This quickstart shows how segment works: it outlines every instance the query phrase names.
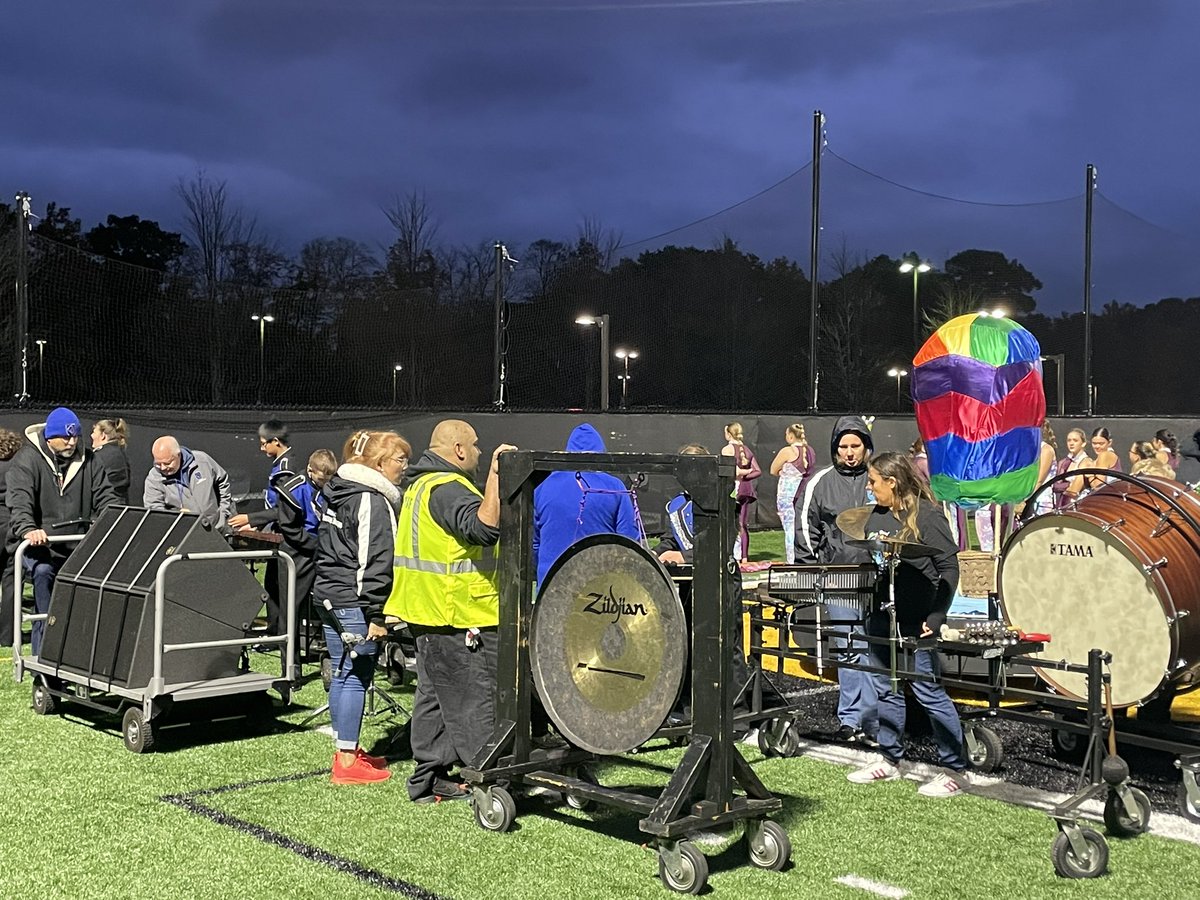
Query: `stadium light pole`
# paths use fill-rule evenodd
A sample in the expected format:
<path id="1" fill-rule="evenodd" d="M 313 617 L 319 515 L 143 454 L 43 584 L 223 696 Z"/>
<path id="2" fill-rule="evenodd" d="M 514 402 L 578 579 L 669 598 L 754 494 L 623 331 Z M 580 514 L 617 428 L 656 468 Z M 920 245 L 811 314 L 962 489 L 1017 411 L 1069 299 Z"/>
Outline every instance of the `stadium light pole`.
<path id="1" fill-rule="evenodd" d="M 913 356 L 915 357 L 920 348 L 920 322 L 919 299 L 919 275 L 929 272 L 932 267 L 927 261 L 922 261 L 916 254 L 910 253 L 905 256 L 899 268 L 900 272 L 904 274 L 911 272 L 913 280 L 912 322 L 913 336 Z"/>
<path id="2" fill-rule="evenodd" d="M 397 381 L 398 375 L 403 369 L 402 364 L 393 364 L 392 371 L 392 406 L 394 409 L 397 405 Z"/>
<path id="3" fill-rule="evenodd" d="M 901 379 L 908 374 L 907 370 L 897 367 L 892 367 L 887 370 L 887 375 L 896 379 L 896 393 L 897 411 L 902 411 L 901 388 Z"/>
<path id="4" fill-rule="evenodd" d="M 44 386 L 44 355 L 45 345 L 49 342 L 45 339 L 38 339 L 34 341 L 38 348 L 38 394 L 41 399 L 45 399 L 43 390 Z"/>
<path id="5" fill-rule="evenodd" d="M 621 409 L 626 409 L 627 405 L 627 400 L 628 382 L 630 377 L 629 372 L 629 367 L 630 361 L 639 357 L 638 350 L 628 350 L 624 348 L 617 348 L 614 354 L 618 359 L 623 360 L 624 366 L 624 372 L 623 376 L 617 376 L 622 380 L 621 403 Z"/>
<path id="6" fill-rule="evenodd" d="M 263 403 L 265 376 L 265 328 L 267 323 L 274 321 L 274 316 L 267 314 L 255 314 L 251 316 L 251 320 L 258 323 L 259 337 L 259 375 L 258 384 L 257 405 L 261 407 Z"/>
<path id="7" fill-rule="evenodd" d="M 609 324 L 610 318 L 608 314 L 603 314 L 596 316 L 588 314 L 582 314 L 575 319 L 576 324 L 587 326 L 595 326 L 599 329 L 601 345 L 600 351 L 601 357 L 600 407 L 602 412 L 607 412 L 609 408 L 609 337 L 610 331 Z"/>

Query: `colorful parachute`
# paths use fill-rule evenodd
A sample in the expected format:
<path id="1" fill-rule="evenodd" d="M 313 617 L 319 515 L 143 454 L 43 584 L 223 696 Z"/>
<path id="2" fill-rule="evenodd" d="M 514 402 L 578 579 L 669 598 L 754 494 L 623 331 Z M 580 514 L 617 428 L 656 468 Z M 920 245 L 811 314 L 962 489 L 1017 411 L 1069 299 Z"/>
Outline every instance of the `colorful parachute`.
<path id="1" fill-rule="evenodd" d="M 1040 427 L 1046 413 L 1039 344 L 1031 333 L 1013 321 L 977 313 L 955 317 L 936 330 L 915 357 L 911 385 L 918 425 L 928 456 L 933 494 L 939 499 L 972 508 L 987 503 L 1017 502 L 1028 497 L 1036 486 L 1040 449 Z"/>

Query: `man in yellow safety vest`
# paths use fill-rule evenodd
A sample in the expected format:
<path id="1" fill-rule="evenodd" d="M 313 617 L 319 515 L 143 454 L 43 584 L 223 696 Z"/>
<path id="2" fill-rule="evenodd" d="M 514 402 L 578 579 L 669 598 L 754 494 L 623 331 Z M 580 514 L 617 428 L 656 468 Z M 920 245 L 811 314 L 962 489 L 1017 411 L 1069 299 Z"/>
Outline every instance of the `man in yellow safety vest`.
<path id="1" fill-rule="evenodd" d="M 495 546 L 499 536 L 499 494 L 497 460 L 502 452 L 516 448 L 503 443 L 493 452 L 482 494 L 471 480 L 480 459 L 477 434 L 470 424 L 460 420 L 444 420 L 434 427 L 427 450 L 411 468 L 397 525 L 393 589 L 383 611 L 407 621 L 417 646 L 417 685 L 411 722 L 411 741 L 416 767 L 407 784 L 411 800 L 422 803 L 467 797 L 466 787 L 451 780 L 450 768 L 472 761 L 493 730 L 498 596 Z"/>

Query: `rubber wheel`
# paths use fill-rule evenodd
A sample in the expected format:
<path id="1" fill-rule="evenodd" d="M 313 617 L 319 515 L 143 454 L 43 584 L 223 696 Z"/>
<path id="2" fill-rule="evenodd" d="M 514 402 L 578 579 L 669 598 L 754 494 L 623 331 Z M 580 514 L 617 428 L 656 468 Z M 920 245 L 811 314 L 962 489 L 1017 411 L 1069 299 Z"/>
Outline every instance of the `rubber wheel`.
<path id="1" fill-rule="evenodd" d="M 758 746 L 763 755 L 769 757 L 790 757 L 795 755 L 799 748 L 799 738 L 795 726 L 789 719 L 778 717 L 765 722 L 759 727 L 758 738 Z"/>
<path id="2" fill-rule="evenodd" d="M 1193 805 L 1189 800 L 1186 787 L 1182 782 L 1176 786 L 1176 798 L 1181 815 L 1193 822 L 1200 823 L 1200 805 Z"/>
<path id="3" fill-rule="evenodd" d="M 474 808 L 474 815 L 479 826 L 486 830 L 496 832 L 507 832 L 515 822 L 516 806 L 512 796 L 504 787 L 494 786 L 483 793 L 483 799 L 480 803 L 477 793 Z"/>
<path id="4" fill-rule="evenodd" d="M 327 655 L 323 655 L 320 660 L 320 671 L 322 684 L 326 693 L 330 692 L 333 674 L 332 658 Z"/>
<path id="5" fill-rule="evenodd" d="M 567 793 L 565 799 L 567 806 L 578 811 L 587 811 L 593 808 L 595 804 L 591 799 Z M 576 773 L 576 777 L 591 784 L 598 784 L 598 781 L 592 772 L 585 768 L 580 768 Z"/>
<path id="6" fill-rule="evenodd" d="M 1050 732 L 1050 738 L 1054 757 L 1062 761 L 1077 764 L 1082 762 L 1087 752 L 1088 740 L 1086 735 L 1052 728 Z"/>
<path id="7" fill-rule="evenodd" d="M 32 692 L 32 707 L 35 714 L 40 715 L 49 715 L 56 712 L 58 705 L 58 699 L 49 690 L 41 677 L 33 679 Z"/>
<path id="8" fill-rule="evenodd" d="M 780 871 L 787 865 L 791 855 L 791 843 L 786 832 L 777 822 L 768 819 L 763 821 L 753 838 L 749 829 L 747 833 L 749 862 L 755 867 L 773 871 Z"/>
<path id="9" fill-rule="evenodd" d="M 706 857 L 690 842 L 684 841 L 679 844 L 681 868 L 678 879 L 672 875 L 667 866 L 662 851 L 659 855 L 659 876 L 666 887 L 675 892 L 694 895 L 700 893 L 708 882 L 708 865 Z"/>
<path id="10" fill-rule="evenodd" d="M 1004 758 L 1004 750 L 1002 742 L 998 734 L 990 728 L 980 725 L 974 725 L 971 729 L 976 742 L 975 751 L 969 753 L 969 759 L 976 770 L 986 773 L 994 772 L 999 768 Z"/>
<path id="11" fill-rule="evenodd" d="M 156 743 L 156 735 L 153 725 L 146 720 L 141 709 L 137 707 L 131 707 L 126 710 L 122 720 L 122 735 L 126 749 L 134 753 L 144 753 L 152 751 Z"/>
<path id="12" fill-rule="evenodd" d="M 1076 879 L 1098 877 L 1106 872 L 1109 854 L 1108 846 L 1102 835 L 1089 828 L 1084 828 L 1079 830 L 1082 838 L 1088 846 L 1088 855 L 1083 859 L 1077 857 L 1065 832 L 1060 832 L 1053 843 L 1051 855 L 1056 873 L 1062 877 Z"/>
<path id="13" fill-rule="evenodd" d="M 1110 791 L 1107 796 L 1104 808 L 1103 818 L 1109 834 L 1122 837 L 1131 837 L 1139 835 L 1147 831 L 1151 816 L 1151 806 L 1147 795 L 1139 789 L 1131 786 L 1128 789 L 1132 795 L 1138 810 L 1137 817 L 1131 817 L 1124 803 L 1116 791 Z"/>

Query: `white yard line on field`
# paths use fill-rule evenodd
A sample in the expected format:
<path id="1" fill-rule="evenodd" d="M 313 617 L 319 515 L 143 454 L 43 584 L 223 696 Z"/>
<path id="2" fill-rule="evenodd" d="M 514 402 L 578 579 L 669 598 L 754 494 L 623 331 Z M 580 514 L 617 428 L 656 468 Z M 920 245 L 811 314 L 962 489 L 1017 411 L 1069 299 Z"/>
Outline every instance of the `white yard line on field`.
<path id="1" fill-rule="evenodd" d="M 833 880 L 837 883 L 867 891 L 878 896 L 899 900 L 909 896 L 910 892 L 902 888 L 884 883 L 875 881 L 853 874 L 846 874 Z"/>

